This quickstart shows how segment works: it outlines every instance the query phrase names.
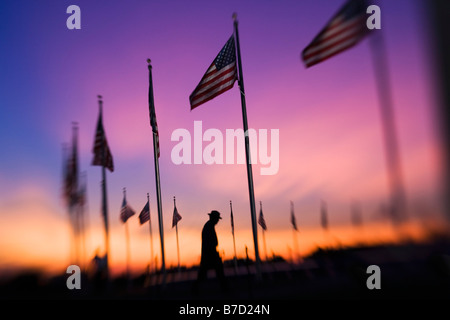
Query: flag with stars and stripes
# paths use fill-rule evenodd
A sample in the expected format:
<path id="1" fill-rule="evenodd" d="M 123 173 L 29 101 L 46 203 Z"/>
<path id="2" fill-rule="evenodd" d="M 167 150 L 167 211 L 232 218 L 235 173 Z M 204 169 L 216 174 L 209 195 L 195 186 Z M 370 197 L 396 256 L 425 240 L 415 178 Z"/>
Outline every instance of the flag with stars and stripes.
<path id="1" fill-rule="evenodd" d="M 258 220 L 259 225 L 261 226 L 263 230 L 267 230 L 267 226 L 265 221 L 262 209 L 262 206 L 260 209 L 260 212 Z"/>
<path id="2" fill-rule="evenodd" d="M 328 213 L 327 206 L 326 202 L 322 201 L 321 204 L 321 224 L 323 229 L 326 230 L 328 229 Z"/>
<path id="3" fill-rule="evenodd" d="M 160 155 L 159 132 L 157 123 L 156 116 L 154 101 L 153 90 L 153 86 L 152 82 L 151 73 L 149 73 L 149 78 L 150 76 L 149 83 L 149 108 L 150 124 L 152 128 L 152 132 L 155 134 L 156 140 L 155 138 L 156 144 L 156 150 L 157 156 L 159 159 Z"/>
<path id="4" fill-rule="evenodd" d="M 99 117 L 98 119 L 95 140 L 93 148 L 94 157 L 92 161 L 92 166 L 102 166 L 108 168 L 112 172 L 114 171 L 114 167 L 112 155 L 107 142 L 102 120 L 102 110 L 100 109 Z"/>
<path id="5" fill-rule="evenodd" d="M 302 52 L 302 60 L 308 68 L 327 59 L 355 45 L 366 35 L 370 32 L 366 25 L 366 5 L 364 0 L 349 0 L 333 17 L 331 20 Z"/>
<path id="6" fill-rule="evenodd" d="M 139 216 L 139 220 L 141 225 L 150 220 L 150 213 L 149 202 L 148 200 L 146 204 L 140 213 Z"/>
<path id="7" fill-rule="evenodd" d="M 124 223 L 132 216 L 136 213 L 135 212 L 127 203 L 125 195 L 124 196 L 121 209 L 120 216 L 121 221 Z"/>
<path id="8" fill-rule="evenodd" d="M 237 78 L 236 55 L 234 36 L 231 36 L 207 70 L 200 82 L 192 93 L 189 98 L 190 102 L 191 110 L 232 88 Z"/>
<path id="9" fill-rule="evenodd" d="M 291 206 L 291 223 L 293 227 L 294 230 L 298 231 L 297 227 L 296 220 L 294 212 L 294 205 L 292 201 L 290 202 Z"/>
<path id="10" fill-rule="evenodd" d="M 234 227 L 234 219 L 233 212 L 231 206 L 230 207 L 231 211 L 230 215 L 231 223 L 232 234 L 234 235 L 234 230 L 235 232 Z"/>
<path id="11" fill-rule="evenodd" d="M 178 222 L 182 219 L 181 215 L 179 214 L 176 206 L 175 205 L 173 215 L 172 228 L 176 226 Z"/>
<path id="12" fill-rule="evenodd" d="M 67 158 L 65 166 L 64 179 L 65 177 L 64 184 L 65 190 L 64 194 L 66 202 L 70 206 L 77 204 L 79 199 L 78 180 L 78 163 L 77 140 L 77 127 L 73 127 L 72 151 L 69 157 Z"/>

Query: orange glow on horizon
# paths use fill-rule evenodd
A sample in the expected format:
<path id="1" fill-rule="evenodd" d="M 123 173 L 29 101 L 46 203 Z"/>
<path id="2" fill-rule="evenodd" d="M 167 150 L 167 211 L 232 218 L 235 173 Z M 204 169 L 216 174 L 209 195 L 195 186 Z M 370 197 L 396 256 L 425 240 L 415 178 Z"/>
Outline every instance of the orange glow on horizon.
<path id="1" fill-rule="evenodd" d="M 19 216 L 10 216 L 10 222 L 20 219 L 14 223 L 16 228 L 0 227 L 2 235 L 2 249 L 0 253 L 0 269 L 5 270 L 11 269 L 20 270 L 33 268 L 38 269 L 49 275 L 61 273 L 71 264 L 70 253 L 71 237 L 67 221 L 49 214 L 43 205 L 40 209 L 35 207 L 31 218 L 24 219 Z M 298 243 L 300 257 L 305 257 L 318 248 L 330 248 L 345 247 L 360 244 L 398 243 L 402 240 L 425 241 L 431 230 L 436 230 L 436 224 L 425 228 L 422 221 L 413 220 L 397 231 L 389 222 L 373 222 L 357 227 L 347 225 L 333 226 L 326 232 L 320 228 L 300 228 L 299 232 L 294 233 L 292 229 L 267 230 L 265 234 L 268 258 L 274 254 L 290 261 L 297 255 L 296 248 Z M 150 241 L 148 225 L 140 226 L 135 221 L 129 224 L 130 238 L 131 272 L 137 275 L 145 272 L 150 260 Z M 179 230 L 181 265 L 190 267 L 199 263 L 201 248 L 201 229 L 186 228 L 180 223 Z M 123 274 L 126 269 L 126 253 L 125 230 L 123 225 L 114 225 L 110 231 L 110 269 L 113 276 Z M 89 230 L 86 241 L 86 266 L 98 249 L 101 255 L 103 251 L 104 233 L 102 227 L 94 227 Z M 228 225 L 220 224 L 216 227 L 219 241 L 219 252 L 224 260 L 232 259 L 234 254 L 232 236 Z M 254 259 L 252 231 L 248 230 L 235 230 L 237 258 L 245 258 L 245 247 L 247 245 L 250 259 Z M 177 267 L 175 229 L 165 230 L 166 268 Z M 160 266 L 160 255 L 159 234 L 153 221 L 153 251 L 158 266 Z M 265 261 L 266 255 L 261 230 L 258 229 L 260 258 Z"/>

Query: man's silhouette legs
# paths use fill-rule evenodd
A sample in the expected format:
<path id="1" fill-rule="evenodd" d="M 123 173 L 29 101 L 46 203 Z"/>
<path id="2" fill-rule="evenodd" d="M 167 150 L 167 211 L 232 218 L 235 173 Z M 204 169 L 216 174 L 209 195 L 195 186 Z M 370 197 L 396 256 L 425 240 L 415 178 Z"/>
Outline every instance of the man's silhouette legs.
<path id="1" fill-rule="evenodd" d="M 221 288 L 224 292 L 228 291 L 228 286 L 224 273 L 223 265 L 221 262 L 214 265 L 215 266 L 210 266 L 209 268 L 201 265 L 198 274 L 196 281 L 194 283 L 193 288 L 193 292 L 198 295 L 199 285 L 199 284 L 205 280 L 207 276 L 207 273 L 209 269 L 214 269 L 216 274 L 216 277 L 219 281 Z"/>

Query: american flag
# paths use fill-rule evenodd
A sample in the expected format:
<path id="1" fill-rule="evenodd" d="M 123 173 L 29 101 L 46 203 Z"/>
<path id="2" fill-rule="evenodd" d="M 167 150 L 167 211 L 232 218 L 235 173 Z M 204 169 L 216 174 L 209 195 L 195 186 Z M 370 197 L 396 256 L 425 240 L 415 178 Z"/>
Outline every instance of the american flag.
<path id="1" fill-rule="evenodd" d="M 231 36 L 214 60 L 189 98 L 190 100 L 191 110 L 232 88 L 237 79 L 236 56 L 235 43 L 234 36 Z"/>
<path id="2" fill-rule="evenodd" d="M 154 103 L 153 90 L 153 88 L 151 74 L 150 72 L 149 87 L 149 106 L 150 124 L 152 128 L 153 133 L 156 134 L 156 142 L 157 154 L 158 158 L 160 157 L 160 153 L 159 136 L 158 128 Z"/>
<path id="3" fill-rule="evenodd" d="M 93 148 L 94 157 L 92 161 L 92 165 L 97 166 L 102 166 L 108 168 L 112 172 L 114 171 L 114 167 L 112 155 L 109 148 L 106 138 L 103 126 L 102 119 L 102 112 L 101 107 L 98 119 L 95 140 Z M 104 151 L 104 156 L 102 155 Z"/>
<path id="4" fill-rule="evenodd" d="M 153 131 L 156 135 L 156 143 L 157 153 L 157 157 L 160 158 L 160 152 L 159 135 L 158 128 L 156 122 L 156 117 L 155 119 L 155 129 L 153 129 Z"/>
<path id="5" fill-rule="evenodd" d="M 65 198 L 68 205 L 72 206 L 76 204 L 78 199 L 78 167 L 77 144 L 77 128 L 75 127 L 73 128 L 72 151 L 70 155 L 66 160 L 65 173 Z"/>
<path id="6" fill-rule="evenodd" d="M 230 213 L 231 224 L 232 234 L 234 234 L 234 218 L 233 214 L 231 200 L 230 203 L 231 215 Z"/>
<path id="7" fill-rule="evenodd" d="M 150 220 L 150 215 L 149 202 L 148 200 L 146 204 L 140 213 L 139 216 L 139 220 L 141 225 Z"/>
<path id="8" fill-rule="evenodd" d="M 124 223 L 132 216 L 136 213 L 135 212 L 128 204 L 126 200 L 125 193 L 124 196 L 121 209 L 120 216 L 121 221 Z"/>
<path id="9" fill-rule="evenodd" d="M 86 172 L 83 172 L 82 175 L 83 178 L 81 182 L 80 180 L 80 185 L 78 193 L 78 197 L 77 197 L 79 205 L 81 206 L 85 206 L 87 203 L 87 195 L 86 176 Z"/>
<path id="10" fill-rule="evenodd" d="M 267 230 L 267 228 L 266 223 L 264 218 L 262 209 L 262 205 L 261 204 L 259 217 L 258 219 L 258 223 L 262 228 L 263 230 Z"/>
<path id="11" fill-rule="evenodd" d="M 172 228 L 176 226 L 178 222 L 182 219 L 181 215 L 179 214 L 177 209 L 175 205 L 174 209 L 173 216 Z"/>
<path id="12" fill-rule="evenodd" d="M 298 229 L 297 230 L 296 220 L 294 212 L 294 205 L 292 201 L 290 202 L 291 206 L 291 222 L 294 229 L 295 230 L 297 231 Z"/>
<path id="13" fill-rule="evenodd" d="M 338 12 L 324 28 L 302 52 L 302 58 L 306 66 L 309 67 L 321 62 L 353 46 L 361 40 L 364 36 L 368 34 L 370 30 L 366 27 L 366 21 L 367 17 L 366 12 L 367 7 L 364 0 L 349 0 Z"/>
<path id="14" fill-rule="evenodd" d="M 328 219 L 327 206 L 326 202 L 322 201 L 321 204 L 321 224 L 323 229 L 326 230 L 328 229 Z"/>

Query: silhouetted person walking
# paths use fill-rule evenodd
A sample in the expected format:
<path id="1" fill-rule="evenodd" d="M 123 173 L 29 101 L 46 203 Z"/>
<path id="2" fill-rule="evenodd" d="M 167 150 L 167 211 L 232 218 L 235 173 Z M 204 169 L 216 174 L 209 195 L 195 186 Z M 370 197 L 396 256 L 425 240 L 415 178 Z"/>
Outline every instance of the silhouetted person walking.
<path id="1" fill-rule="evenodd" d="M 218 242 L 217 235 L 215 230 L 215 226 L 221 218 L 219 211 L 214 210 L 207 214 L 211 217 L 209 217 L 209 221 L 206 222 L 202 230 L 202 247 L 200 267 L 198 274 L 198 276 L 193 288 L 195 292 L 198 292 L 198 287 L 201 281 L 205 280 L 209 269 L 215 269 L 216 275 L 220 282 L 221 287 L 223 291 L 227 291 L 228 289 L 226 281 L 224 274 L 223 264 L 220 256 L 217 250 Z"/>

